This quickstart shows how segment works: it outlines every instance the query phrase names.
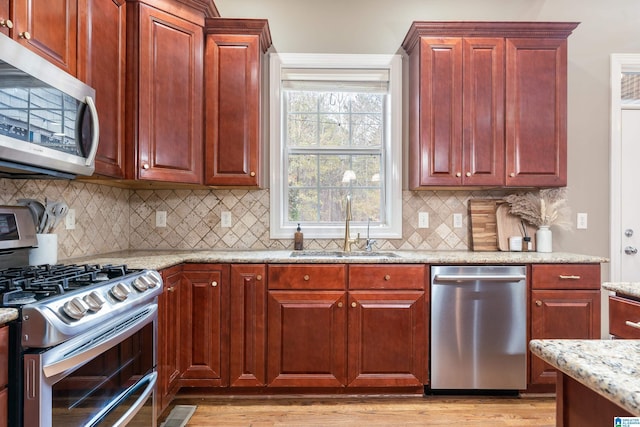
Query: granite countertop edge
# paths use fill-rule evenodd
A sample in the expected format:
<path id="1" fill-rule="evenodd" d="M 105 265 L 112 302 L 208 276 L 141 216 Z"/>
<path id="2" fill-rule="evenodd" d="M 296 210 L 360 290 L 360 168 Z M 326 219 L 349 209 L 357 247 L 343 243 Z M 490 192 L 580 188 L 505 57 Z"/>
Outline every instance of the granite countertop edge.
<path id="1" fill-rule="evenodd" d="M 337 256 L 338 251 L 329 251 L 334 255 L 327 255 L 321 251 L 303 251 L 301 256 L 292 256 L 292 250 L 235 250 L 128 250 L 62 260 L 59 262 L 70 263 L 118 264 L 125 264 L 132 268 L 161 269 L 182 263 L 301 263 L 305 264 L 338 263 L 406 264 L 413 263 L 446 264 L 517 264 L 540 263 L 605 263 L 610 261 L 605 257 L 568 253 L 506 252 L 442 251 L 418 251 L 412 250 L 380 251 L 384 254 L 392 253 L 394 257 L 386 256 L 353 256 Z"/>
<path id="2" fill-rule="evenodd" d="M 603 289 L 614 292 L 617 294 L 621 294 L 630 296 L 640 298 L 640 282 L 605 282 L 601 285 Z"/>
<path id="3" fill-rule="evenodd" d="M 640 416 L 640 382 L 638 378 L 640 374 L 640 340 L 542 340 L 530 340 L 529 347 L 533 353 L 562 372 L 636 416 Z"/>
<path id="4" fill-rule="evenodd" d="M 18 317 L 18 310 L 15 308 L 0 308 L 0 325 L 10 322 L 17 319 Z"/>

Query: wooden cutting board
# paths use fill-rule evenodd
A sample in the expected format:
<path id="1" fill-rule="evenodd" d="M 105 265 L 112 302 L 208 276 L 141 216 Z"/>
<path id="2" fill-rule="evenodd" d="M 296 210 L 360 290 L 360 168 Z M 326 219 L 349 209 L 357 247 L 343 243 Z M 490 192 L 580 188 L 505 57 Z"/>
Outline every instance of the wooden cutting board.
<path id="1" fill-rule="evenodd" d="M 500 203 L 496 208 L 497 233 L 498 249 L 501 251 L 509 251 L 509 237 L 514 236 L 523 236 L 523 231 L 521 223 L 521 218 L 509 212 L 509 205 L 506 203 Z M 535 234 L 536 228 L 530 224 L 525 222 L 527 234 L 532 240 L 532 251 L 535 251 Z"/>
<path id="2" fill-rule="evenodd" d="M 496 208 L 501 199 L 470 199 L 468 204 L 471 220 L 471 247 L 473 251 L 498 251 L 497 232 L 497 227 Z"/>

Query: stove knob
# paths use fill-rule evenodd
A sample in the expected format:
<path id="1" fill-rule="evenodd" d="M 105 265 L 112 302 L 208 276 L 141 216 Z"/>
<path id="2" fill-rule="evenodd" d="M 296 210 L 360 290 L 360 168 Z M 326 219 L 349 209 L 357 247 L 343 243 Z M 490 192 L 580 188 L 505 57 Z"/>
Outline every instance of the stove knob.
<path id="1" fill-rule="evenodd" d="M 84 296 L 83 300 L 88 306 L 90 311 L 96 312 L 100 310 L 106 301 L 101 296 L 98 292 L 92 291 L 89 295 Z"/>
<path id="2" fill-rule="evenodd" d="M 134 288 L 141 292 L 143 292 L 149 288 L 148 283 L 143 276 L 134 279 L 132 283 L 132 284 Z"/>
<path id="3" fill-rule="evenodd" d="M 111 293 L 116 299 L 120 301 L 124 301 L 127 298 L 131 291 L 129 287 L 125 284 L 121 282 L 111 288 Z"/>
<path id="4" fill-rule="evenodd" d="M 63 311 L 70 317 L 77 320 L 81 319 L 86 313 L 88 311 L 89 307 L 83 300 L 78 297 L 76 297 L 66 302 L 63 306 Z"/>
<path id="5" fill-rule="evenodd" d="M 149 289 L 150 288 L 154 288 L 162 285 L 162 280 L 159 274 L 155 271 L 149 271 L 146 276 L 144 276 L 148 284 Z"/>

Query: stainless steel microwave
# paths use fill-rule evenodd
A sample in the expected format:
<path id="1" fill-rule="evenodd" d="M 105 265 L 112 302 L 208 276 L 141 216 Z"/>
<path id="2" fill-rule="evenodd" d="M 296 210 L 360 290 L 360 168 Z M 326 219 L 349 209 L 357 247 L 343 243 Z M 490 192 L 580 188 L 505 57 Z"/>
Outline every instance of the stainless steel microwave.
<path id="1" fill-rule="evenodd" d="M 95 91 L 81 81 L 55 66 L 8 37 L 0 35 L 0 177 L 23 178 L 36 177 L 42 174 L 55 177 L 72 179 L 77 175 L 93 175 L 99 136 L 99 123 L 94 101 Z"/>

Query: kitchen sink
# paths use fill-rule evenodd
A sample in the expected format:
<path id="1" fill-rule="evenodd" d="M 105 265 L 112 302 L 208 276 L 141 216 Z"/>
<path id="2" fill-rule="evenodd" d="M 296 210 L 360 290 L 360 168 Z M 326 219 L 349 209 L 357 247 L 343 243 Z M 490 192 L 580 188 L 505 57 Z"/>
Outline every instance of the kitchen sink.
<path id="1" fill-rule="evenodd" d="M 292 251 L 290 255 L 292 257 L 324 258 L 330 257 L 347 258 L 395 258 L 399 256 L 395 253 L 391 252 L 382 252 L 374 251 L 370 252 L 364 251 L 354 251 L 350 252 L 338 251 L 315 251 L 311 250 L 309 251 Z"/>

